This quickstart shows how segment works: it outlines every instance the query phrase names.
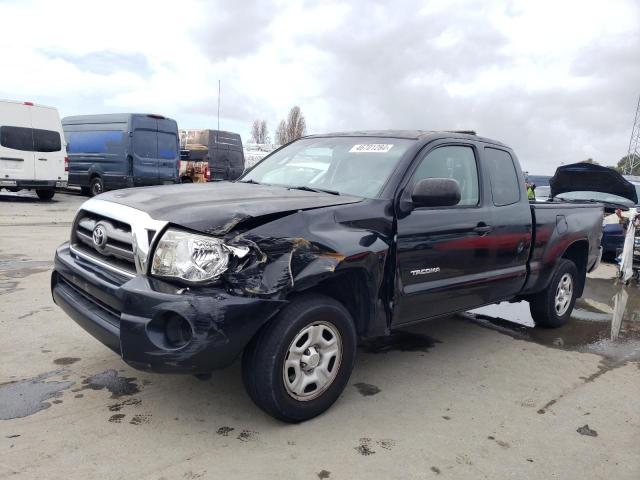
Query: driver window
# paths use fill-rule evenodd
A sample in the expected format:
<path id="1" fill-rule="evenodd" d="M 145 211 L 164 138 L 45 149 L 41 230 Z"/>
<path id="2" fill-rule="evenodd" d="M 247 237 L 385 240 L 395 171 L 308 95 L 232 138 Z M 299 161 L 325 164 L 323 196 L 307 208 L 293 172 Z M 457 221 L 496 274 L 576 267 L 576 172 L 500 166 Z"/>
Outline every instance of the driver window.
<path id="1" fill-rule="evenodd" d="M 478 171 L 474 153 L 472 147 L 462 146 L 444 146 L 431 151 L 421 162 L 413 176 L 412 184 L 427 178 L 443 178 L 454 179 L 458 182 L 461 192 L 461 199 L 458 205 L 463 206 L 473 206 L 479 204 Z"/>

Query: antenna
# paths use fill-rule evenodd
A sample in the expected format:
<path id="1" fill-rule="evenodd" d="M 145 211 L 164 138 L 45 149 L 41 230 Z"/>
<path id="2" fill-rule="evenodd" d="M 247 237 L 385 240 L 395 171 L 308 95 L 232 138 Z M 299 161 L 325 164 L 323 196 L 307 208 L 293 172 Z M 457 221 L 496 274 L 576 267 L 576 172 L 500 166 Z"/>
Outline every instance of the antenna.
<path id="1" fill-rule="evenodd" d="M 640 166 L 640 97 L 639 95 L 631 136 L 630 138 L 626 164 L 623 168 L 623 173 L 633 174 L 635 169 Z"/>

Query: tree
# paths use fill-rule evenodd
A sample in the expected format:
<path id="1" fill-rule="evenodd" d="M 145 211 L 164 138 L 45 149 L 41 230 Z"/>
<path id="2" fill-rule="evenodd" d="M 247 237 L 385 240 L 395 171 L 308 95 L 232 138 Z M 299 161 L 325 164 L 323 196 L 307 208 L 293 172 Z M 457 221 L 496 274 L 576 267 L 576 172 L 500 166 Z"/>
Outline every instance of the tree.
<path id="1" fill-rule="evenodd" d="M 306 134 L 306 122 L 304 117 L 299 106 L 294 106 L 290 111 L 288 115 L 287 124 L 287 136 L 289 142 L 298 139 Z"/>
<path id="2" fill-rule="evenodd" d="M 260 133 L 259 134 L 260 124 L 260 120 L 255 119 L 257 120 L 254 120 L 251 129 L 251 142 L 254 143 L 259 143 L 258 140 Z"/>
<path id="3" fill-rule="evenodd" d="M 276 143 L 279 145 L 283 145 L 287 143 L 288 143 L 287 134 L 287 126 L 285 120 L 281 120 L 276 131 Z"/>
<path id="4" fill-rule="evenodd" d="M 286 120 L 280 122 L 276 131 L 276 143 L 283 145 L 299 138 L 306 134 L 306 121 L 299 106 L 294 106 L 290 110 Z"/>
<path id="5" fill-rule="evenodd" d="M 625 155 L 617 164 L 616 170 L 624 174 L 636 175 L 640 175 L 640 155 L 636 154 Z"/>
<path id="6" fill-rule="evenodd" d="M 266 144 L 270 143 L 270 139 L 268 135 L 268 131 L 267 124 L 266 120 L 262 120 L 260 124 L 259 132 L 259 136 L 260 140 L 258 143 L 262 144 Z"/>
<path id="7" fill-rule="evenodd" d="M 267 123 L 265 120 L 259 120 L 255 119 L 252 125 L 251 132 L 251 140 L 253 143 L 262 144 L 269 143 Z"/>

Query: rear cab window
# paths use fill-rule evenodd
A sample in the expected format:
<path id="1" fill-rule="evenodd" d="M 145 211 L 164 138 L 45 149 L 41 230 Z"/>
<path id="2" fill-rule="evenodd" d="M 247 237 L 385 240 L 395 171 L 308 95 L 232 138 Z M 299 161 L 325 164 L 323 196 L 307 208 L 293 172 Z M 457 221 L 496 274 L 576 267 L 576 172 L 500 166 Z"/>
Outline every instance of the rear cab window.
<path id="1" fill-rule="evenodd" d="M 489 175 L 494 206 L 505 206 L 517 203 L 521 200 L 521 183 L 512 157 L 507 151 L 491 147 L 484 147 L 485 162 Z"/>

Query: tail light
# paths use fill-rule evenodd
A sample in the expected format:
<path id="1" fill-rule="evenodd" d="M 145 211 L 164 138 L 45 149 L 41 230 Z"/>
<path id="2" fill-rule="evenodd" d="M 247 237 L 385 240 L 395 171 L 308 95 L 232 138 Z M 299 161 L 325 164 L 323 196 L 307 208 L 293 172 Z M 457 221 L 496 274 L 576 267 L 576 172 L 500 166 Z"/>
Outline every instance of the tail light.
<path id="1" fill-rule="evenodd" d="M 69 172 L 69 159 L 68 157 L 64 157 L 64 170 L 65 172 Z"/>
<path id="2" fill-rule="evenodd" d="M 206 165 L 205 168 L 204 172 L 204 176 L 206 181 L 210 181 L 210 169 L 208 165 Z"/>
<path id="3" fill-rule="evenodd" d="M 25 101 L 24 103 L 23 101 L 23 105 L 30 106 L 34 106 L 34 103 L 29 101 Z"/>
<path id="4" fill-rule="evenodd" d="M 182 162 L 180 159 L 178 162 L 178 173 L 181 173 L 182 171 Z"/>

